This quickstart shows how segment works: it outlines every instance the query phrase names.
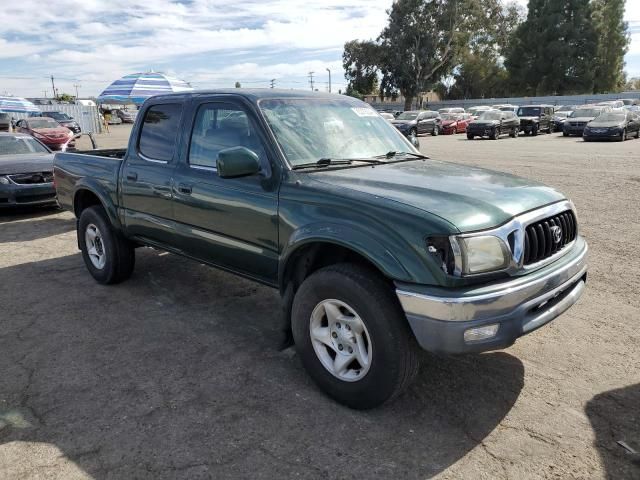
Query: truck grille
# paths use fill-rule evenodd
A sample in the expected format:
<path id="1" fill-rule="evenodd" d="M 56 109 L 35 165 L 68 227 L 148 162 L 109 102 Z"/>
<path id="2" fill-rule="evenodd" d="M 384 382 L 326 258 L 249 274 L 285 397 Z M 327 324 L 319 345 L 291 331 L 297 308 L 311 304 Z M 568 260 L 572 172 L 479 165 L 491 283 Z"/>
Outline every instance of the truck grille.
<path id="1" fill-rule="evenodd" d="M 29 173 L 9 175 L 10 180 L 17 184 L 30 184 L 51 183 L 53 180 L 53 172 L 37 172 L 35 173 Z"/>
<path id="2" fill-rule="evenodd" d="M 569 122 L 570 126 L 575 127 L 585 127 L 587 123 L 588 122 Z"/>
<path id="3" fill-rule="evenodd" d="M 567 210 L 556 215 L 528 225 L 525 230 L 524 261 L 524 265 L 530 265 L 543 260 L 555 254 L 576 239 L 577 233 L 577 225 L 575 217 L 571 210 Z"/>

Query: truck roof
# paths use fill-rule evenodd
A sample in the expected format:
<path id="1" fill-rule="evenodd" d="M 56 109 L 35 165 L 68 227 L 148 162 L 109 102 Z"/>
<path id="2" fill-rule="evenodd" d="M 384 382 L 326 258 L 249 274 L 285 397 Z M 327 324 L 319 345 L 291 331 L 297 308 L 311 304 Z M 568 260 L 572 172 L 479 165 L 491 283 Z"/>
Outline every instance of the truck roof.
<path id="1" fill-rule="evenodd" d="M 277 98 L 319 98 L 334 99 L 338 97 L 360 103 L 360 101 L 351 97 L 334 93 L 318 92 L 314 92 L 302 90 L 261 88 L 230 88 L 226 89 L 197 90 L 186 92 L 181 92 L 149 97 L 156 100 L 164 98 L 179 97 L 188 98 L 201 95 L 221 94 L 226 95 L 232 95 L 244 97 L 252 101 L 257 101 L 262 99 Z"/>

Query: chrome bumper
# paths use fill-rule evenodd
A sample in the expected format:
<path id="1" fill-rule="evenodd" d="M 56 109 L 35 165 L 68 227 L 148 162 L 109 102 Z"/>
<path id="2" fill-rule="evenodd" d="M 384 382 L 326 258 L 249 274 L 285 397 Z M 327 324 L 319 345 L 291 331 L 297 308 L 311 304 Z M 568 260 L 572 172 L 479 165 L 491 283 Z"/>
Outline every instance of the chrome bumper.
<path id="1" fill-rule="evenodd" d="M 457 290 L 398 284 L 397 295 L 418 342 L 424 349 L 437 352 L 454 353 L 489 350 L 509 346 L 519 337 L 534 330 L 556 318 L 573 305 L 583 293 L 586 280 L 588 247 L 584 240 L 579 236 L 571 251 L 555 262 L 540 270 L 521 277 L 480 287 Z M 485 340 L 475 341 L 465 341 L 464 332 L 470 329 L 498 324 L 497 334 Z"/>

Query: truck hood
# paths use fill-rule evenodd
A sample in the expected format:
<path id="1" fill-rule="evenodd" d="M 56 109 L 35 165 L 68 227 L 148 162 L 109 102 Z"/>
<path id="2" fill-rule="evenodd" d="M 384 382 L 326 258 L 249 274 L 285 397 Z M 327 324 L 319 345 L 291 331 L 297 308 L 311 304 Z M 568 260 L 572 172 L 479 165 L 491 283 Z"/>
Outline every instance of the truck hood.
<path id="1" fill-rule="evenodd" d="M 49 172 L 53 171 L 53 162 L 54 154 L 45 153 L 47 154 L 28 154 L 6 155 L 0 156 L 0 175 L 5 175 L 22 173 L 43 172 Z"/>
<path id="2" fill-rule="evenodd" d="M 467 232 L 495 227 L 524 212 L 565 199 L 564 195 L 543 184 L 511 175 L 479 168 L 432 160 L 418 160 L 381 166 L 342 169 L 312 174 L 315 179 L 335 186 L 354 190 L 409 205 L 438 216 L 446 220 L 462 232 Z"/>

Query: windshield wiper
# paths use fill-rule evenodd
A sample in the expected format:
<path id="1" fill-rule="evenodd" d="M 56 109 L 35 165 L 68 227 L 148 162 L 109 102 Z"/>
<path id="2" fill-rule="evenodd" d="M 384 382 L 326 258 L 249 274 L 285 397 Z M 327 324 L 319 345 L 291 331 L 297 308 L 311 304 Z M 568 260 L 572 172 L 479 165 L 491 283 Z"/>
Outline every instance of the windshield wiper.
<path id="1" fill-rule="evenodd" d="M 328 167 L 338 165 L 349 165 L 355 162 L 359 162 L 375 164 L 381 164 L 385 162 L 376 158 L 372 158 L 366 159 L 357 158 L 347 159 L 322 158 L 315 162 L 305 163 L 292 166 L 293 171 L 294 170 L 306 168 L 317 168 Z"/>
<path id="2" fill-rule="evenodd" d="M 390 159 L 395 157 L 406 156 L 410 156 L 414 157 L 418 159 L 426 159 L 430 158 L 424 155 L 411 152 L 401 151 L 390 151 L 385 154 L 375 156 L 372 158 L 378 158 L 382 159 L 383 158 Z"/>

